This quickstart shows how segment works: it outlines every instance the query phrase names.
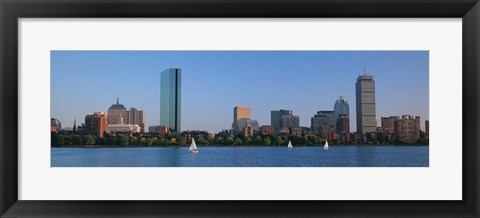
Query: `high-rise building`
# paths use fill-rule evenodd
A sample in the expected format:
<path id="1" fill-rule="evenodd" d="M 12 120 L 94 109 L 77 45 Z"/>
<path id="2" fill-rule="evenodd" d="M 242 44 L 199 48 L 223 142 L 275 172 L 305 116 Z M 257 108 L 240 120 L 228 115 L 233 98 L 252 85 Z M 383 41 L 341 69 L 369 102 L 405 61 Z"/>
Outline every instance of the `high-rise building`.
<path id="1" fill-rule="evenodd" d="M 404 116 L 399 117 L 399 119 L 394 122 L 395 132 L 397 140 L 404 142 L 402 143 L 411 144 L 416 143 L 417 141 L 420 137 L 420 117 L 418 116 L 402 115 Z"/>
<path id="2" fill-rule="evenodd" d="M 281 127 L 282 129 L 287 128 L 287 129 L 294 128 L 298 128 L 300 127 L 299 116 L 295 116 L 292 114 L 288 115 L 281 116 Z"/>
<path id="3" fill-rule="evenodd" d="M 105 132 L 107 131 L 107 116 L 105 113 L 101 112 L 96 112 L 92 115 L 87 115 L 85 118 L 85 134 L 89 134 L 94 135 L 98 137 L 103 137 Z"/>
<path id="4" fill-rule="evenodd" d="M 276 133 L 280 133 L 282 130 L 292 128 L 299 128 L 299 116 L 294 116 L 292 110 L 288 110 L 280 109 L 281 110 L 277 110 L 271 111 L 271 125 L 275 127 L 274 128 Z"/>
<path id="5" fill-rule="evenodd" d="M 117 96 L 117 99 L 116 104 L 114 104 L 109 108 L 107 112 L 108 118 L 108 124 L 124 124 L 125 120 L 125 115 L 127 111 L 124 105 L 123 105 L 119 103 L 119 99 Z"/>
<path id="6" fill-rule="evenodd" d="M 349 110 L 349 106 L 348 102 L 344 96 L 340 96 L 336 101 L 334 105 L 334 128 L 337 129 L 336 123 L 338 118 L 340 114 L 344 114 L 348 117 L 350 117 Z"/>
<path id="7" fill-rule="evenodd" d="M 160 124 L 166 126 L 170 128 L 172 132 L 181 133 L 181 69 L 175 68 L 171 68 L 161 72 L 160 109 Z"/>
<path id="8" fill-rule="evenodd" d="M 275 132 L 278 133 L 282 130 L 282 119 L 281 121 L 282 116 L 285 116 L 292 115 L 292 110 L 288 110 L 280 109 L 281 110 L 277 110 L 271 111 L 271 125 L 273 125 L 275 129 Z"/>
<path id="9" fill-rule="evenodd" d="M 137 125 L 141 128 L 140 132 L 145 132 L 145 119 L 146 121 L 145 112 L 142 110 L 138 110 L 135 108 L 130 108 L 125 114 L 124 119 L 124 123 L 129 124 Z"/>
<path id="10" fill-rule="evenodd" d="M 232 129 L 236 132 L 244 131 L 243 130 L 247 123 L 248 122 L 246 121 L 251 119 L 251 109 L 249 108 L 240 106 L 236 106 L 234 109 L 234 116 L 233 120 Z"/>
<path id="11" fill-rule="evenodd" d="M 366 133 L 375 132 L 377 125 L 376 121 L 375 92 L 375 82 L 372 75 L 366 75 L 365 70 L 363 75 L 358 76 L 356 84 L 356 109 L 357 127 L 357 131 L 360 140 L 364 139 Z"/>
<path id="12" fill-rule="evenodd" d="M 338 119 L 337 117 L 335 124 L 336 122 L 336 133 L 350 133 L 349 124 L 349 116 L 346 114 L 339 114 Z"/>
<path id="13" fill-rule="evenodd" d="M 311 119 L 311 130 L 313 134 L 319 135 L 324 137 L 324 132 L 335 132 L 335 127 L 334 129 L 335 122 L 334 115 L 334 111 L 318 111 Z"/>

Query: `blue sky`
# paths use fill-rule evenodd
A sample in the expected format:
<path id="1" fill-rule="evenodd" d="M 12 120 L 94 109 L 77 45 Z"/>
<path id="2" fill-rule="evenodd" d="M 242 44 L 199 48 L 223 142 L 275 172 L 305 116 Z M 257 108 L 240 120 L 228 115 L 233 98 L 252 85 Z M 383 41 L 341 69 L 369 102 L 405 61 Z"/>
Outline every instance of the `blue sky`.
<path id="1" fill-rule="evenodd" d="M 64 127 L 71 127 L 75 117 L 78 124 L 83 123 L 85 115 L 98 111 L 105 112 L 115 102 L 118 94 L 121 103 L 128 108 L 133 107 L 145 111 L 147 126 L 160 124 L 160 72 L 168 68 L 177 67 L 182 69 L 182 130 L 193 129 L 202 129 L 212 132 L 229 129 L 233 121 L 233 108 L 238 105 L 252 108 L 252 119 L 258 120 L 260 125 L 270 124 L 270 110 L 291 109 L 295 115 L 300 115 L 300 125 L 310 127 L 310 119 L 318 110 L 333 110 L 334 103 L 339 96 L 345 96 L 349 102 L 351 131 L 356 131 L 355 94 L 355 81 L 365 65 L 367 74 L 373 75 L 376 83 L 376 99 L 377 121 L 380 126 L 380 116 L 388 116 L 409 114 L 420 116 L 423 130 L 424 120 L 429 118 L 429 51 L 51 51 L 51 116 L 59 119 Z"/>

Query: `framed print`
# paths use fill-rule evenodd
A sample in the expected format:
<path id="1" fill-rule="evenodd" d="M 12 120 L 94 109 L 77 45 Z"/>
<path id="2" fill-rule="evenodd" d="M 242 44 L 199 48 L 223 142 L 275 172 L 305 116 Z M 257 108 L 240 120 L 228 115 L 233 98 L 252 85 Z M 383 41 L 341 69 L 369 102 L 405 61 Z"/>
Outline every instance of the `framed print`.
<path id="1" fill-rule="evenodd" d="M 39 1 L 1 1 L 1 79 L 0 154 L 1 201 L 0 210 L 3 217 L 59 216 L 64 217 L 85 216 L 104 217 L 309 216 L 317 217 L 358 216 L 443 216 L 478 217 L 478 120 L 479 6 L 477 1 L 321 1 L 161 1 Z"/>

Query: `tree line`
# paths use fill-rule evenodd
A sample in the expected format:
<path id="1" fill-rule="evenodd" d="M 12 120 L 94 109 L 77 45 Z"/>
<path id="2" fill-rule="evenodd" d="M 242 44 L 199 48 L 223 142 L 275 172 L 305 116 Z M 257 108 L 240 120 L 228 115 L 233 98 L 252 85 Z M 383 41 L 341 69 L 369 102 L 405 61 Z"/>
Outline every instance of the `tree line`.
<path id="1" fill-rule="evenodd" d="M 52 133 L 51 138 L 51 146 L 54 147 L 175 147 L 187 145 L 191 143 L 191 137 L 186 137 L 183 135 L 175 135 L 161 136 L 153 134 L 119 134 L 111 135 L 107 133 L 102 137 L 97 137 L 93 135 L 66 134 L 60 133 Z M 247 137 L 242 135 L 232 136 L 227 136 L 223 137 L 218 135 L 216 137 L 201 135 L 193 136 L 197 145 L 202 146 L 286 146 L 290 140 L 293 145 L 310 146 L 323 146 L 324 141 L 318 136 L 312 136 L 302 137 L 287 135 L 256 135 L 252 137 Z M 381 139 L 368 143 L 371 145 L 403 145 L 403 142 L 389 142 Z M 428 141 L 420 138 L 415 145 L 428 145 Z M 350 145 L 354 142 L 342 142 L 341 145 Z M 329 141 L 331 145 L 340 144 L 335 141 Z"/>
<path id="2" fill-rule="evenodd" d="M 133 147 L 137 146 L 142 147 L 183 146 L 191 143 L 191 138 L 180 135 L 162 136 L 145 134 L 143 135 L 119 134 L 113 135 L 107 134 L 103 137 L 97 137 L 93 135 L 63 134 L 61 133 L 52 133 L 51 138 L 51 146 L 54 147 Z M 308 136 L 307 138 L 294 136 L 280 135 L 258 135 L 253 137 L 235 136 L 228 136 L 224 137 L 220 136 L 215 137 L 209 136 L 197 136 L 193 137 L 197 145 L 202 146 L 286 146 L 290 140 L 294 145 L 313 146 L 318 146 L 323 145 L 321 137 L 315 136 Z"/>

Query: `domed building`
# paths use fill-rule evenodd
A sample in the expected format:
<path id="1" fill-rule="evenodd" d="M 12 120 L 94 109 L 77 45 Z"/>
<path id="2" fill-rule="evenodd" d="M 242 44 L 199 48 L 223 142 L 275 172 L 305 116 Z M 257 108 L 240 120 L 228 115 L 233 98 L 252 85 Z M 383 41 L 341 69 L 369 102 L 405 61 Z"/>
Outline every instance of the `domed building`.
<path id="1" fill-rule="evenodd" d="M 127 110 L 123 105 L 119 103 L 119 98 L 117 98 L 117 100 L 116 104 L 113 104 L 108 110 L 107 114 L 108 124 L 124 124 L 124 120 L 123 120 L 127 112 Z"/>

